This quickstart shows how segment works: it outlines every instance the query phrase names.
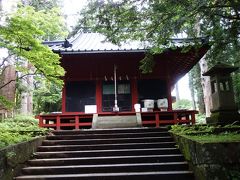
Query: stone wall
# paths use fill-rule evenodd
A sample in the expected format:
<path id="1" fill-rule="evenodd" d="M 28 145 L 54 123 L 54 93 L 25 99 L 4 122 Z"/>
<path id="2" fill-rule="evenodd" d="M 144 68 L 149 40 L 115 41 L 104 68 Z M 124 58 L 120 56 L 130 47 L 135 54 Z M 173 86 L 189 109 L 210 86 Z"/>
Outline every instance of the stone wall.
<path id="1" fill-rule="evenodd" d="M 46 138 L 44 137 L 39 137 L 27 142 L 25 142 L 10 146 L 6 147 L 7 148 L 0 149 L 0 179 L 3 180 L 11 180 L 17 175 L 21 173 L 21 169 L 27 161 L 28 160 L 32 157 L 34 152 L 36 151 L 37 147 L 41 145 L 43 140 Z"/>
<path id="2" fill-rule="evenodd" d="M 185 137 L 172 134 L 181 151 L 190 165 L 190 167 L 194 172 L 196 180 L 229 180 L 240 179 L 240 142 L 220 143 L 200 143 L 192 140 Z"/>

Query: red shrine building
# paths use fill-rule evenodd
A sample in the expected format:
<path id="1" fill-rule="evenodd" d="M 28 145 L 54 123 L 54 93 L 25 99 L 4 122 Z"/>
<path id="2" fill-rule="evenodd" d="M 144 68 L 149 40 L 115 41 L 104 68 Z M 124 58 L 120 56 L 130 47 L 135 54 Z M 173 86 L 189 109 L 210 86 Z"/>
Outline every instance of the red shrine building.
<path id="1" fill-rule="evenodd" d="M 100 117 L 125 116 L 136 116 L 136 112 L 140 119 L 142 126 L 158 127 L 165 124 L 186 123 L 195 123 L 195 110 L 172 110 L 172 99 L 171 92 L 176 82 L 188 72 L 203 56 L 209 48 L 208 44 L 204 42 L 204 39 L 199 39 L 203 46 L 196 47 L 190 46 L 192 39 L 171 39 L 176 48 L 168 49 L 161 53 L 153 56 L 155 65 L 152 70 L 152 73 L 142 74 L 139 68 L 140 61 L 145 57 L 147 50 L 143 44 L 136 42 L 124 43 L 120 46 L 111 43 L 106 40 L 105 36 L 97 33 L 78 33 L 73 37 L 65 41 L 45 42 L 53 51 L 61 56 L 61 66 L 65 69 L 66 73 L 64 77 L 64 86 L 62 92 L 62 112 L 43 115 L 39 115 L 40 126 L 58 129 L 70 129 L 91 128 L 94 120 L 94 116 Z M 158 106 L 161 99 L 165 100 L 165 107 L 162 108 Z M 190 49 L 186 52 L 182 51 L 187 44 Z"/>

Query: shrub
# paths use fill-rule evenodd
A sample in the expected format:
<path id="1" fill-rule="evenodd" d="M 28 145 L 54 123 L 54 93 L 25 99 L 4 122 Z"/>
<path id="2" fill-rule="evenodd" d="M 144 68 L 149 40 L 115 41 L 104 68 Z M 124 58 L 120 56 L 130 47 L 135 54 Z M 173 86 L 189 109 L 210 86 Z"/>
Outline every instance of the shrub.
<path id="1" fill-rule="evenodd" d="M 35 137 L 45 135 L 50 131 L 47 129 L 42 128 L 38 127 L 38 120 L 37 120 L 31 116 L 19 116 L 19 115 L 13 118 L 9 118 L 5 119 L 0 122 L 0 130 L 1 128 L 0 135 L 0 148 L 13 144 L 25 141 L 27 141 Z"/>

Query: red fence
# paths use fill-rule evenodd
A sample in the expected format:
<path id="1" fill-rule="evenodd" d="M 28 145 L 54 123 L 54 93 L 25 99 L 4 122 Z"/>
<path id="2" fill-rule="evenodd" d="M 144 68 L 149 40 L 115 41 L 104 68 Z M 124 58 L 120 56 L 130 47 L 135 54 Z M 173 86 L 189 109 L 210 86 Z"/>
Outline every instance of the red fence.
<path id="1" fill-rule="evenodd" d="M 56 114 L 40 115 L 38 116 L 39 122 L 39 126 L 41 127 L 52 128 L 56 130 L 65 129 L 80 129 L 91 128 L 92 124 L 93 114 L 75 113 L 58 113 L 60 114 Z M 163 111 L 145 112 L 141 112 L 142 124 L 147 127 L 159 127 L 163 125 L 182 124 L 195 124 L 195 114 L 198 112 L 194 110 L 174 110 L 172 111 Z M 118 112 L 120 113 L 106 113 L 98 114 L 99 116 L 103 116 L 122 115 L 120 116 L 129 115 L 135 115 L 135 113 L 134 112 L 130 112 L 124 113 Z"/>
<path id="2" fill-rule="evenodd" d="M 161 111 L 149 112 L 145 112 L 141 113 L 142 121 L 143 126 L 147 126 L 158 127 L 162 125 L 184 124 L 195 124 L 195 114 L 199 113 L 197 112 L 199 111 L 191 110 L 174 110 L 172 111 Z"/>

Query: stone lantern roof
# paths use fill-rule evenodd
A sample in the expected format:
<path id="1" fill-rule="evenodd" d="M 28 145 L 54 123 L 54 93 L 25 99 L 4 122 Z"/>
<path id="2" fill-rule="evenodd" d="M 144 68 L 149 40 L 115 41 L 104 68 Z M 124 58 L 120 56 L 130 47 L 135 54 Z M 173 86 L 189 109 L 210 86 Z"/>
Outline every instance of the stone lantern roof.
<path id="1" fill-rule="evenodd" d="M 208 70 L 207 72 L 203 73 L 203 76 L 211 76 L 217 74 L 229 74 L 239 69 L 239 67 L 235 67 L 224 63 L 217 63 L 217 64 Z"/>

